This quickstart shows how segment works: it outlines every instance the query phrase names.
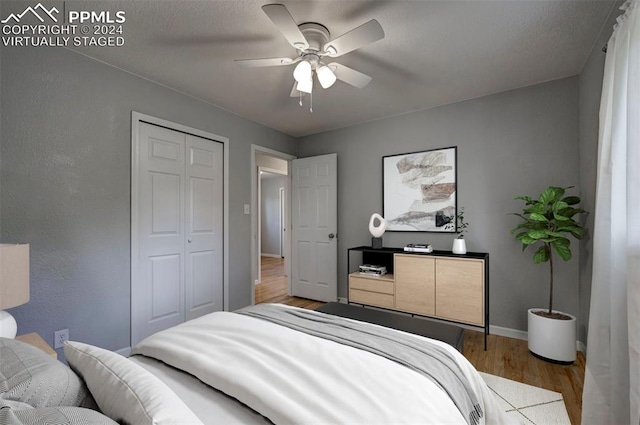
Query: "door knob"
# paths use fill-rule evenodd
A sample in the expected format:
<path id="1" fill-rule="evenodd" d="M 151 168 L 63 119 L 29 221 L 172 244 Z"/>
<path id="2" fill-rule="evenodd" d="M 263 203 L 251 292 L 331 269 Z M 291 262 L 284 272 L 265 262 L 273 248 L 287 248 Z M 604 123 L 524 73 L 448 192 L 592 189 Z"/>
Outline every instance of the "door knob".
<path id="1" fill-rule="evenodd" d="M 332 233 L 328 235 L 329 239 L 334 239 L 335 235 Z"/>
<path id="2" fill-rule="evenodd" d="M 188 240 L 188 243 L 192 243 L 192 239 L 190 237 Z"/>

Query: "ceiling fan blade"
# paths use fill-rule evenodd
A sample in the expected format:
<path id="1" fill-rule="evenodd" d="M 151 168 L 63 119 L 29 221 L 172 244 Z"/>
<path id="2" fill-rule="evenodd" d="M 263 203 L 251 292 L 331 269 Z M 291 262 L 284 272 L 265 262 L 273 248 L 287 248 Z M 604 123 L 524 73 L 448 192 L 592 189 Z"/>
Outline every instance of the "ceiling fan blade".
<path id="1" fill-rule="evenodd" d="M 323 50 L 331 57 L 337 57 L 354 50 L 379 40 L 385 37 L 384 31 L 383 29 L 377 20 L 373 19 L 362 25 L 331 41 L 330 41 L 323 46 Z"/>
<path id="2" fill-rule="evenodd" d="M 329 68 L 333 70 L 337 78 L 338 79 L 351 85 L 358 88 L 363 88 L 368 85 L 373 78 L 367 75 L 340 64 L 334 62 L 329 64 Z"/>
<path id="3" fill-rule="evenodd" d="M 290 97 L 300 97 L 300 95 L 304 96 L 308 93 L 302 92 L 301 93 L 298 89 L 297 91 L 297 81 L 294 81 L 294 82 L 290 95 Z"/>
<path id="4" fill-rule="evenodd" d="M 279 30 L 294 48 L 299 49 L 307 49 L 309 45 L 306 39 L 293 19 L 287 8 L 281 4 L 270 4 L 262 6 L 263 10 Z"/>
<path id="5" fill-rule="evenodd" d="M 293 59 L 285 57 L 280 58 L 272 58 L 256 59 L 236 60 L 233 61 L 238 65 L 247 68 L 264 67 L 277 66 L 281 66 L 290 65 L 299 61 L 300 58 Z"/>

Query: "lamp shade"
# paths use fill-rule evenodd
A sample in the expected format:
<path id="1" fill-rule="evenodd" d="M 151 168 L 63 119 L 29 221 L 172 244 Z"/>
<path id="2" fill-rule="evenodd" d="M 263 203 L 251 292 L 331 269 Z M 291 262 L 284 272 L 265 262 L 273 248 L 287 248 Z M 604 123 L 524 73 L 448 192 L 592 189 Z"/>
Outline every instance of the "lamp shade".
<path id="1" fill-rule="evenodd" d="M 318 79 L 322 87 L 326 89 L 330 87 L 335 83 L 337 78 L 333 71 L 326 65 L 321 65 L 316 71 Z"/>
<path id="2" fill-rule="evenodd" d="M 15 337 L 17 327 L 14 319 L 10 314 L 1 310 L 18 306 L 29 302 L 29 244 L 0 244 L 0 336 L 11 338 Z"/>
<path id="3" fill-rule="evenodd" d="M 293 74 L 295 80 L 300 83 L 301 82 L 306 81 L 312 78 L 312 68 L 310 63 L 303 59 L 295 68 Z"/>
<path id="4" fill-rule="evenodd" d="M 300 81 L 299 81 L 296 87 L 298 91 L 307 93 L 311 93 L 313 88 L 313 81 L 311 77 L 306 80 Z"/>

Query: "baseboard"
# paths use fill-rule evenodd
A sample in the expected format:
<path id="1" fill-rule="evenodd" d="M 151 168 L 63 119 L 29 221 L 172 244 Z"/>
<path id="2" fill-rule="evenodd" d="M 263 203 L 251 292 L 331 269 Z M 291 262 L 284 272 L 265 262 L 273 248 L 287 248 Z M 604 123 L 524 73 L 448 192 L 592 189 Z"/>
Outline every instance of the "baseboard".
<path id="1" fill-rule="evenodd" d="M 281 255 L 278 254 L 262 253 L 260 255 L 265 257 L 276 258 L 282 258 Z"/>
<path id="2" fill-rule="evenodd" d="M 507 328 L 496 326 L 490 326 L 490 333 L 496 335 L 508 337 L 523 340 L 528 340 L 528 332 L 524 331 Z M 576 343 L 576 350 L 586 354 L 586 346 L 583 342 L 578 340 Z"/>
<path id="3" fill-rule="evenodd" d="M 528 332 L 524 331 L 508 328 L 498 326 L 490 325 L 489 329 L 491 334 L 508 337 L 523 340 L 528 340 Z"/>
<path id="4" fill-rule="evenodd" d="M 120 349 L 114 352 L 121 355 L 125 357 L 128 357 L 131 351 L 131 347 L 127 347 Z"/>

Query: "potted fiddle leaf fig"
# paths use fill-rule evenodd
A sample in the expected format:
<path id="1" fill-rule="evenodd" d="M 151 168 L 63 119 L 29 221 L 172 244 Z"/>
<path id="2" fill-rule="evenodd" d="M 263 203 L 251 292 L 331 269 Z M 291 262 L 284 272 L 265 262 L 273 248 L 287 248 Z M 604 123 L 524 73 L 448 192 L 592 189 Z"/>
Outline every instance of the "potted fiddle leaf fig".
<path id="1" fill-rule="evenodd" d="M 558 187 L 552 186 L 545 189 L 537 199 L 526 196 L 518 196 L 513 199 L 525 201 L 525 207 L 521 213 L 512 213 L 524 220 L 510 231 L 522 245 L 523 251 L 530 247 L 537 248 L 533 254 L 534 264 L 549 263 L 549 301 L 548 308 L 532 308 L 528 310 L 528 346 L 532 353 L 547 360 L 569 364 L 576 360 L 576 318 L 569 314 L 553 310 L 554 270 L 554 260 L 556 256 L 565 261 L 571 260 L 570 237 L 581 240 L 587 232 L 575 218 L 586 211 L 577 206 L 581 201 L 578 196 L 565 196 L 565 191 L 573 187 Z"/>

